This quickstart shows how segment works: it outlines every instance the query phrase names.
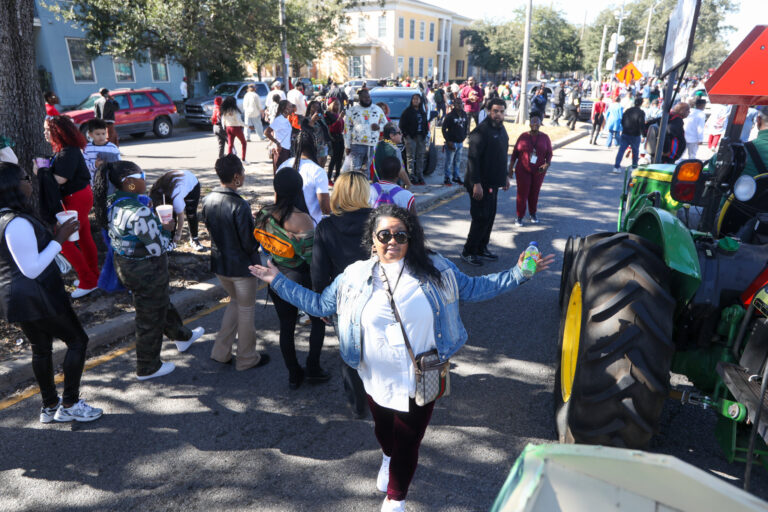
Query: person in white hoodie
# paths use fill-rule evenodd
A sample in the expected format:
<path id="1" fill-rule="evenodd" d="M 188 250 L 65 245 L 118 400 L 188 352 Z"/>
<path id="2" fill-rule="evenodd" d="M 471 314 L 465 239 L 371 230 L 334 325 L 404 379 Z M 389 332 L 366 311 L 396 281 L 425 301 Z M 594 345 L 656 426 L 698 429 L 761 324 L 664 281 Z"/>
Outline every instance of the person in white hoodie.
<path id="1" fill-rule="evenodd" d="M 254 85 L 250 83 L 248 90 L 243 99 L 243 111 L 245 122 L 245 137 L 250 143 L 251 139 L 250 133 L 252 128 L 262 142 L 266 139 L 263 132 L 262 117 L 262 106 Z"/>
<path id="2" fill-rule="evenodd" d="M 704 137 L 704 131 L 706 120 L 706 116 L 704 112 L 706 105 L 706 100 L 702 98 L 698 98 L 695 102 L 688 117 L 684 121 L 684 130 L 686 142 L 686 159 L 695 159 L 699 145 L 703 143 Z"/>

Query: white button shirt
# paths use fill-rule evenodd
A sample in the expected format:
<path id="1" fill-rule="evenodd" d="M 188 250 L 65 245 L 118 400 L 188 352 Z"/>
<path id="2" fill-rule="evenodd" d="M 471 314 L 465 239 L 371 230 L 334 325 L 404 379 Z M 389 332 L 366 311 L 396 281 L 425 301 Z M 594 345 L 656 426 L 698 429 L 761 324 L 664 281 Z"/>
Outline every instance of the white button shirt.
<path id="1" fill-rule="evenodd" d="M 398 275 L 405 262 L 401 260 L 395 263 L 375 265 L 373 272 L 373 292 L 363 309 L 361 319 L 363 339 L 362 344 L 362 360 L 358 370 L 366 391 L 378 405 L 403 412 L 409 412 L 409 398 L 415 397 L 415 374 L 411 360 L 389 303 L 385 284 L 381 281 L 379 266 L 383 268 L 394 291 L 394 298 L 415 356 L 435 348 L 433 311 L 416 278 L 405 267 L 397 287 Z"/>

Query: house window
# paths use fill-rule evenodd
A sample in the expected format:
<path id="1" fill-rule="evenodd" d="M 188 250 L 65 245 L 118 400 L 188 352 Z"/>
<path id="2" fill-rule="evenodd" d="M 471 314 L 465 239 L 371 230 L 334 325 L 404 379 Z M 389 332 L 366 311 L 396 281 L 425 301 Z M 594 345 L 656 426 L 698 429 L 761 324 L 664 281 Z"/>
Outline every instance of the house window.
<path id="1" fill-rule="evenodd" d="M 360 38 L 364 38 L 366 36 L 365 21 L 366 21 L 364 17 L 362 16 L 361 15 L 358 19 L 358 30 L 357 30 L 359 39 Z"/>
<path id="2" fill-rule="evenodd" d="M 420 41 L 424 41 L 425 39 L 425 22 L 420 22 L 419 33 L 419 37 Z"/>
<path id="3" fill-rule="evenodd" d="M 463 47 L 464 45 L 464 32 L 460 33 L 459 44 L 460 47 Z"/>
<path id="4" fill-rule="evenodd" d="M 95 71 L 92 60 L 87 56 L 85 39 L 76 39 L 66 38 L 71 67 L 73 74 L 74 81 L 77 83 L 92 83 L 96 82 Z"/>
<path id="5" fill-rule="evenodd" d="M 427 72 L 428 76 L 432 76 L 433 75 L 433 71 L 434 63 L 433 58 L 429 58 L 428 61 L 428 65 Z"/>
<path id="6" fill-rule="evenodd" d="M 435 28 L 435 23 L 433 22 L 430 23 L 429 36 L 429 40 L 430 42 L 434 42 Z"/>
<path id="7" fill-rule="evenodd" d="M 113 57 L 113 64 L 116 80 L 118 83 L 125 82 L 135 82 L 133 61 L 118 57 Z"/>
<path id="8" fill-rule="evenodd" d="M 397 69 L 398 77 L 402 77 L 404 73 L 404 57 L 398 55 L 397 60 Z"/>
<path id="9" fill-rule="evenodd" d="M 425 58 L 421 57 L 419 59 L 419 72 L 418 76 L 420 77 L 424 77 L 424 59 Z"/>
<path id="10" fill-rule="evenodd" d="M 386 22 L 387 24 L 387 19 L 385 14 L 383 14 L 379 17 L 378 24 L 378 37 L 381 38 L 385 38 L 387 34 L 387 29 Z"/>
<path id="11" fill-rule="evenodd" d="M 464 76 L 464 64 L 465 64 L 463 60 L 457 60 L 456 63 L 456 77 L 459 78 Z"/>
<path id="12" fill-rule="evenodd" d="M 410 21 L 409 19 L 409 35 L 411 40 L 415 40 L 415 20 L 411 19 Z"/>
<path id="13" fill-rule="evenodd" d="M 414 59 L 413 57 L 409 57 L 408 64 L 408 76 L 412 78 L 414 77 Z"/>
<path id="14" fill-rule="evenodd" d="M 362 56 L 350 56 L 349 59 L 348 73 L 350 77 L 363 77 L 363 63 Z"/>
<path id="15" fill-rule="evenodd" d="M 398 22 L 398 37 L 401 39 L 405 38 L 404 37 L 405 30 L 404 25 L 404 19 L 403 17 L 399 17 Z"/>
<path id="16" fill-rule="evenodd" d="M 161 59 L 153 59 L 150 53 L 150 64 L 152 76 L 152 80 L 155 82 L 169 82 L 169 75 L 167 59 L 165 56 Z"/>

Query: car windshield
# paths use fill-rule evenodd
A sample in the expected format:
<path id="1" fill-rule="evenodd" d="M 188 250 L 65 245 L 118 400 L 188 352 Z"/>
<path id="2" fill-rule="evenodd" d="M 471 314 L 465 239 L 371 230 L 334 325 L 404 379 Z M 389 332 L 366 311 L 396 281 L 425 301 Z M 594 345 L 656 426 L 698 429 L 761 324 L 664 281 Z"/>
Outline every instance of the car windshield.
<path id="1" fill-rule="evenodd" d="M 399 119 L 403 111 L 407 108 L 410 103 L 412 95 L 394 94 L 383 92 L 373 92 L 370 94 L 373 104 L 383 102 L 388 105 L 390 112 L 390 118 L 395 119 Z"/>
<path id="2" fill-rule="evenodd" d="M 93 94 L 87 98 L 78 105 L 76 106 L 74 110 L 81 110 L 92 109 L 96 100 L 100 96 L 97 94 Z"/>
<path id="3" fill-rule="evenodd" d="M 227 83 L 216 85 L 209 94 L 217 96 L 231 96 L 236 94 L 241 84 Z"/>

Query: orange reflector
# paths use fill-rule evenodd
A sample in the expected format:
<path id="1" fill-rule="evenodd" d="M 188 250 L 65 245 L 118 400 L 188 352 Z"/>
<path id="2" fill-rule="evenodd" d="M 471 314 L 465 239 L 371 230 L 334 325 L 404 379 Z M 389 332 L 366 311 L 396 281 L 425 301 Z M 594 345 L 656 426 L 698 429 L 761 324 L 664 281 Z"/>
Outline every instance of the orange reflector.
<path id="1" fill-rule="evenodd" d="M 680 165 L 679 169 L 677 173 L 677 179 L 680 181 L 690 182 L 694 182 L 698 181 L 702 168 L 702 162 L 688 162 Z"/>

